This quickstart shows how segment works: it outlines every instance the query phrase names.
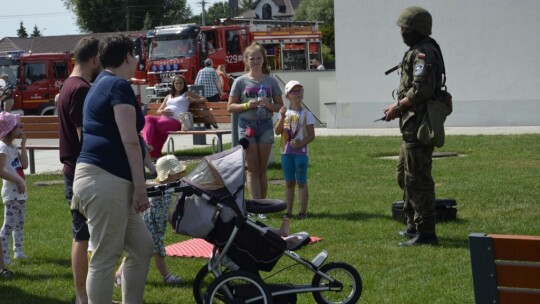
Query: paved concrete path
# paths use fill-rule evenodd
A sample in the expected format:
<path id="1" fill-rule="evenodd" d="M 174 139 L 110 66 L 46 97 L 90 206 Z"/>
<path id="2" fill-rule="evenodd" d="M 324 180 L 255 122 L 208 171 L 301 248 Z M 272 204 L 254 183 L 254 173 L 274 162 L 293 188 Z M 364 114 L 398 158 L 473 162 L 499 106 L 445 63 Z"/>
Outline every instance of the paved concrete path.
<path id="1" fill-rule="evenodd" d="M 447 135 L 496 135 L 501 134 L 505 135 L 514 134 L 540 134 L 540 126 L 533 126 L 529 127 L 447 127 L 445 130 Z M 364 129 L 335 129 L 317 128 L 315 131 L 317 136 L 399 136 L 399 128 Z M 61 173 L 62 166 L 59 160 L 58 150 L 51 150 L 49 151 L 35 151 L 36 174 L 51 172 Z M 194 146 L 192 136 L 188 135 L 174 135 L 174 150 L 182 150 L 200 146 Z M 40 139 L 29 139 L 27 143 L 30 145 L 53 145 L 57 144 L 57 140 Z M 207 146 L 211 146 L 213 137 L 207 134 L 206 139 Z M 231 135 L 224 135 L 223 138 L 224 143 L 231 143 Z M 167 145 L 164 145 L 163 153 L 167 151 Z M 29 168 L 24 172 L 29 175 Z"/>

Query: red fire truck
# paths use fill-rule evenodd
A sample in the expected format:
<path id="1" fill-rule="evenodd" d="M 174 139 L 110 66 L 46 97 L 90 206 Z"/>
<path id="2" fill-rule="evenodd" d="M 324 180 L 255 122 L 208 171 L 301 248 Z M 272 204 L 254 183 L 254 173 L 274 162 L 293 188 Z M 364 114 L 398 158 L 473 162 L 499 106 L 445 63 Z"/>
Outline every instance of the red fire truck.
<path id="1" fill-rule="evenodd" d="M 73 68 L 72 60 L 70 54 L 66 53 L 23 54 L 20 52 L 9 52 L 0 57 L 0 74 L 7 74 L 10 82 L 13 87 L 13 93 L 14 103 L 13 110 L 21 110 L 27 115 L 31 114 L 38 115 L 52 115 L 55 107 L 54 98 L 65 80 L 69 75 Z"/>
<path id="2" fill-rule="evenodd" d="M 240 19 L 222 19 L 221 25 L 211 26 L 200 26 L 193 24 L 172 25 L 158 27 L 148 32 L 149 53 L 146 63 L 147 79 L 147 96 L 150 100 L 163 98 L 167 92 L 173 77 L 177 74 L 183 74 L 189 84 L 193 84 L 199 70 L 204 67 L 203 63 L 206 58 L 212 58 L 215 67 L 221 64 L 226 64 L 228 73 L 234 76 L 244 72 L 243 55 L 244 49 L 254 41 L 264 46 L 267 51 L 270 68 L 274 70 L 303 70 L 314 69 L 313 62 L 315 58 L 322 58 L 321 32 L 319 31 L 317 22 Z"/>

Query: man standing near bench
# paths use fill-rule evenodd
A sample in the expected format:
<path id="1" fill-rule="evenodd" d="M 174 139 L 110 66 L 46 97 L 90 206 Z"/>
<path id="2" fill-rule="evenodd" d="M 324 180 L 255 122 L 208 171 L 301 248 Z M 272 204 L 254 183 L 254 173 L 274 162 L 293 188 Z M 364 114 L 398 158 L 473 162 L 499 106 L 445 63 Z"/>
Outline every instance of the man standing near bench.
<path id="1" fill-rule="evenodd" d="M 80 153 L 81 147 L 83 106 L 85 98 L 90 88 L 90 82 L 94 80 L 101 70 L 101 66 L 98 55 L 99 40 L 92 37 L 84 37 L 78 43 L 74 52 L 75 66 L 70 76 L 64 83 L 59 96 L 57 105 L 59 122 L 59 134 L 60 160 L 63 164 L 63 171 L 66 199 L 70 207 L 73 194 L 73 183 L 76 161 Z M 73 239 L 71 257 L 71 261 L 76 294 L 76 304 L 83 304 L 88 303 L 86 288 L 86 279 L 88 271 L 88 262 L 87 251 L 90 237 L 86 220 L 77 210 L 71 210 L 72 217 Z"/>
<path id="2" fill-rule="evenodd" d="M 212 66 L 214 62 L 208 57 L 204 62 L 205 68 L 201 69 L 198 73 L 195 82 L 196 85 L 202 85 L 204 88 L 202 95 L 210 102 L 216 102 L 220 101 L 220 96 L 223 91 L 220 79 L 217 73 Z M 217 124 L 214 123 L 210 124 L 205 124 L 206 128 L 209 129 L 211 124 L 213 128 L 218 128 Z"/>

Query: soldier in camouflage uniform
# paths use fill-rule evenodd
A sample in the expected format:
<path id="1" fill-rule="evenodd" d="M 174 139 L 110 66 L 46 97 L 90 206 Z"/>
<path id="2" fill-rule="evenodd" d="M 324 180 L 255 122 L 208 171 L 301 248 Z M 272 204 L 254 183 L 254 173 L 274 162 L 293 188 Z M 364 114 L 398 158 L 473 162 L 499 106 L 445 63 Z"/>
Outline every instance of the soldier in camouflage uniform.
<path id="1" fill-rule="evenodd" d="M 396 171 L 398 184 L 404 190 L 404 210 L 407 220 L 407 230 L 398 233 L 410 239 L 400 244 L 400 246 L 429 245 L 437 244 L 437 238 L 435 230 L 436 219 L 434 182 L 432 176 L 432 154 L 435 146 L 420 143 L 417 137 L 417 132 L 427 107 L 428 100 L 437 98 L 443 83 L 444 64 L 439 46 L 431 37 L 432 18 L 429 12 L 419 7 L 410 7 L 403 10 L 396 23 L 400 28 L 404 43 L 410 47 L 399 66 L 401 70 L 400 86 L 397 92 L 398 101 L 383 109 L 388 122 L 400 116 L 400 128 L 403 139 Z"/>

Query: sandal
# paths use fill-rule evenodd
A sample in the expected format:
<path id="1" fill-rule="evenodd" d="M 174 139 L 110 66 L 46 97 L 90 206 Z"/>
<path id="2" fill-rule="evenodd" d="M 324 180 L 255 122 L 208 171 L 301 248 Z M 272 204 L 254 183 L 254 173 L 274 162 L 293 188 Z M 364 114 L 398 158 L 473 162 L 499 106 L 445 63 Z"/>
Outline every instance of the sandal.
<path id="1" fill-rule="evenodd" d="M 6 268 L 5 268 L 0 271 L 0 276 L 4 278 L 10 278 L 15 274 Z"/>
<path id="2" fill-rule="evenodd" d="M 292 218 L 292 214 L 291 213 L 287 213 L 283 215 L 282 219 L 291 219 Z"/>
<path id="3" fill-rule="evenodd" d="M 306 213 L 299 213 L 297 219 L 300 220 L 306 219 L 307 217 Z"/>
<path id="4" fill-rule="evenodd" d="M 182 278 L 181 277 L 177 277 L 173 275 L 170 273 L 169 273 L 164 277 L 163 282 L 168 285 L 174 285 L 179 284 L 182 282 Z"/>

